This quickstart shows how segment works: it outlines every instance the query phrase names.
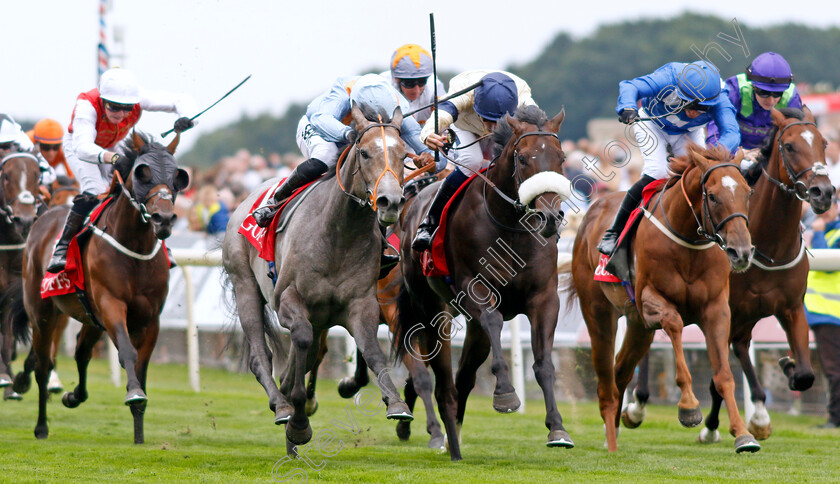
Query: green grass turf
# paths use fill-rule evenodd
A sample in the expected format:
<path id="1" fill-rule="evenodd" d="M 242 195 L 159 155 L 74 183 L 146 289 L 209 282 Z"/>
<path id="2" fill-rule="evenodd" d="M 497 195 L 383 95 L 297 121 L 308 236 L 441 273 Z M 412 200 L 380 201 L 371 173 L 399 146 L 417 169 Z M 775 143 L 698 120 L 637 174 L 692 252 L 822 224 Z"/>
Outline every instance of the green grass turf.
<path id="1" fill-rule="evenodd" d="M 311 421 L 316 435 L 331 428 L 343 448 L 331 457 L 324 457 L 313 448 L 307 454 L 317 471 L 300 460 L 280 464 L 275 470 L 275 477 L 289 476 L 286 482 L 303 482 L 303 474 L 290 474 L 296 467 L 304 470 L 309 482 L 458 482 L 732 482 L 840 482 L 839 430 L 817 430 L 812 427 L 822 422 L 821 418 L 772 413 L 774 432 L 757 454 L 735 455 L 732 437 L 726 434 L 721 444 L 704 445 L 694 442 L 699 429 L 684 429 L 678 424 L 676 406 L 649 406 L 647 420 L 638 430 L 622 429 L 617 453 L 609 455 L 603 447 L 603 426 L 595 403 L 561 404 L 560 409 L 576 447 L 570 450 L 545 448 L 544 405 L 535 399 L 527 401 L 527 414 L 495 414 L 488 397 L 471 397 L 463 432 L 462 462 L 450 463 L 448 455 L 428 449 L 423 406 L 419 402 L 410 442 L 397 441 L 393 422 L 385 420 L 383 408 L 373 417 L 354 411 L 361 431 L 354 435 L 330 422 L 334 419 L 344 419 L 348 401 L 338 397 L 335 382 L 322 381 L 319 388 L 320 409 Z M 153 364 L 149 371 L 146 444 L 133 445 L 131 411 L 122 404 L 126 391 L 109 384 L 107 362 L 95 359 L 90 368 L 89 400 L 76 409 L 66 409 L 55 395 L 48 404 L 50 439 L 39 441 L 32 436 L 37 414 L 37 394 L 34 387 L 22 402 L 0 402 L 0 482 L 273 482 L 272 469 L 285 454 L 283 426 L 275 426 L 262 389 L 252 376 L 202 368 L 200 394 L 190 391 L 185 366 Z M 77 380 L 72 360 L 58 360 L 67 389 Z M 334 449 L 339 445 L 336 440 L 323 448 Z"/>

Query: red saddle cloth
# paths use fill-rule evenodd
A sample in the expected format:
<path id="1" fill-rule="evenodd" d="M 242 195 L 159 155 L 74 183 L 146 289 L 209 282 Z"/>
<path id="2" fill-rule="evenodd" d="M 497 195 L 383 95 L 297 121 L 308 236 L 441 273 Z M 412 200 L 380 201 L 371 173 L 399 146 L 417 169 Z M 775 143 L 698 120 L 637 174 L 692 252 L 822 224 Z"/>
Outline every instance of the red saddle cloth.
<path id="1" fill-rule="evenodd" d="M 84 290 L 84 274 L 82 268 L 80 239 L 87 240 L 92 224 L 96 222 L 106 208 L 116 197 L 108 197 L 94 208 L 90 216 L 88 225 L 75 237 L 71 241 L 68 246 L 67 261 L 64 270 L 56 274 L 46 272 L 41 283 L 41 295 L 42 299 L 54 296 L 76 293 Z M 165 250 L 165 243 L 161 248 Z"/>
<path id="2" fill-rule="evenodd" d="M 641 219 L 642 213 L 641 207 L 646 207 L 654 195 L 661 190 L 667 179 L 657 179 L 645 186 L 642 193 L 643 199 L 641 205 L 632 212 L 620 235 L 617 243 L 617 247 L 621 247 L 632 239 L 636 228 Z M 594 280 L 600 282 L 620 283 L 621 279 L 606 270 L 605 266 L 609 260 L 608 255 L 600 254 L 599 262 L 594 272 Z M 613 256 L 619 253 L 617 249 Z"/>
<path id="3" fill-rule="evenodd" d="M 444 241 L 450 207 L 463 194 L 467 187 L 478 175 L 474 175 L 461 185 L 445 206 L 442 212 L 439 226 L 435 233 L 429 250 L 423 252 L 421 259 L 423 274 L 430 277 L 441 277 L 450 275 L 450 273 L 446 259 Z M 479 172 L 487 171 L 486 167 Z"/>
<path id="4" fill-rule="evenodd" d="M 270 262 L 274 262 L 275 258 L 275 243 L 277 226 L 280 219 L 280 215 L 285 207 L 297 196 L 314 182 L 310 182 L 296 190 L 281 206 L 270 223 L 268 227 L 260 227 L 256 222 L 252 214 L 254 210 L 263 205 L 264 201 L 269 200 L 286 179 L 286 177 L 279 182 L 265 191 L 261 196 L 259 196 L 251 208 L 249 215 L 245 218 L 237 232 L 243 235 L 258 251 L 259 257 Z"/>

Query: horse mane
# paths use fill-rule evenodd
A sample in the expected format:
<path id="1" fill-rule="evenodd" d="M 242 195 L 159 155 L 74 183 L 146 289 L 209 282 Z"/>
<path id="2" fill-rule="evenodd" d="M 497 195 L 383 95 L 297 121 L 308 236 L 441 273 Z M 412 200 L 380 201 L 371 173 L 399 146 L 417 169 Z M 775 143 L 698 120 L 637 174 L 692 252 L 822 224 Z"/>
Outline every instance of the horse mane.
<path id="1" fill-rule="evenodd" d="M 386 124 L 391 123 L 393 117 L 393 113 L 387 113 L 384 107 L 381 106 L 375 109 L 371 106 L 364 104 L 357 104 L 364 117 L 369 121 L 380 123 L 379 116 L 381 116 L 381 122 Z"/>
<path id="2" fill-rule="evenodd" d="M 766 168 L 767 164 L 772 153 L 776 136 L 780 128 L 774 124 L 764 140 L 760 149 L 760 153 L 757 157 L 757 161 L 761 166 Z M 796 119 L 802 122 L 805 118 L 805 114 L 802 110 L 797 108 L 786 107 L 778 110 L 785 116 L 786 119 Z"/>
<path id="3" fill-rule="evenodd" d="M 521 122 L 525 122 L 536 126 L 538 130 L 542 130 L 544 125 L 548 120 L 547 116 L 544 111 L 535 105 L 526 105 L 518 108 L 513 118 Z M 503 116 L 497 123 L 492 136 L 494 143 L 494 157 L 498 157 L 513 135 L 513 130 L 507 120 L 507 116 Z"/>
<path id="4" fill-rule="evenodd" d="M 669 174 L 673 176 L 679 176 L 685 173 L 688 169 L 694 165 L 689 154 L 681 156 L 669 158 L 668 167 Z M 719 145 L 709 148 L 700 147 L 701 154 L 708 159 L 720 162 L 727 162 L 730 158 L 730 151 L 724 146 Z"/>

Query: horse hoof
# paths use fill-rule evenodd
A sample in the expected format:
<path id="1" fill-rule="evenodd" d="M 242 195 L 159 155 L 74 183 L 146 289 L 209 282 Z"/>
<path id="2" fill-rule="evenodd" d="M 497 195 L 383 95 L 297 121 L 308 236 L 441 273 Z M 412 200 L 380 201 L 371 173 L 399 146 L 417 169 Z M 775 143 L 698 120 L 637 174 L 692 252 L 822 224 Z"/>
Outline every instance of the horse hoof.
<path id="1" fill-rule="evenodd" d="M 48 436 L 48 429 L 46 425 L 44 426 L 36 426 L 35 431 L 34 429 L 34 434 L 37 439 L 46 439 Z"/>
<path id="2" fill-rule="evenodd" d="M 57 373 L 53 370 L 50 375 L 48 382 L 47 389 L 49 393 L 61 393 L 63 390 L 63 386 L 61 382 Z"/>
<path id="3" fill-rule="evenodd" d="M 125 400 L 125 405 L 135 405 L 142 404 L 147 402 L 147 397 L 143 391 L 138 389 L 128 393 Z"/>
<path id="4" fill-rule="evenodd" d="M 8 374 L 4 373 L 0 374 L 0 388 L 6 387 L 12 385 L 13 382 L 11 378 Z"/>
<path id="5" fill-rule="evenodd" d="M 23 397 L 20 393 L 19 393 L 13 390 L 9 391 L 4 392 L 4 400 L 22 401 Z"/>
<path id="6" fill-rule="evenodd" d="M 305 412 L 307 416 L 311 416 L 315 414 L 318 409 L 318 401 L 316 397 L 311 398 L 313 399 L 307 399 L 305 406 Z"/>
<path id="7" fill-rule="evenodd" d="M 282 407 L 278 408 L 275 413 L 275 424 L 277 425 L 286 424 L 294 413 L 294 406 L 289 405 Z"/>
<path id="8" fill-rule="evenodd" d="M 445 435 L 439 435 L 441 436 L 432 437 L 428 444 L 428 448 L 438 450 L 445 451 L 446 447 L 445 442 Z"/>
<path id="9" fill-rule="evenodd" d="M 735 439 L 735 447 L 736 453 L 749 452 L 755 453 L 760 450 L 760 445 L 751 434 L 743 434 Z"/>
<path id="10" fill-rule="evenodd" d="M 402 401 L 398 401 L 388 405 L 386 413 L 386 418 L 389 419 L 404 421 L 409 422 L 413 420 L 413 416 L 406 403 Z"/>
<path id="11" fill-rule="evenodd" d="M 765 426 L 760 426 L 751 420 L 748 425 L 748 431 L 758 440 L 765 440 L 769 438 L 772 432 L 772 427 L 769 423 Z"/>
<path id="12" fill-rule="evenodd" d="M 13 381 L 13 388 L 15 392 L 22 394 L 28 392 L 31 386 L 31 377 L 23 372 L 19 372 L 16 376 Z"/>
<path id="13" fill-rule="evenodd" d="M 339 395 L 343 398 L 348 399 L 353 397 L 359 390 L 359 386 L 356 382 L 354 378 L 350 377 L 346 377 L 341 379 L 338 385 L 338 389 Z"/>
<path id="14" fill-rule="evenodd" d="M 63 395 L 61 400 L 63 405 L 68 408 L 75 408 L 79 406 L 81 402 L 77 399 L 75 397 L 72 392 L 65 392 Z"/>
<path id="15" fill-rule="evenodd" d="M 520 407 L 521 403 L 515 392 L 511 392 L 506 394 L 494 394 L 493 399 L 493 408 L 500 413 L 511 413 L 515 411 Z"/>
<path id="16" fill-rule="evenodd" d="M 546 446 L 550 447 L 573 448 L 574 444 L 567 431 L 563 430 L 552 430 L 549 434 Z"/>
<path id="17" fill-rule="evenodd" d="M 312 439 L 313 431 L 307 420 L 305 428 L 301 429 L 296 428 L 290 420 L 286 425 L 286 436 L 289 442 L 299 446 L 307 443 Z"/>
<path id="18" fill-rule="evenodd" d="M 692 428 L 697 426 L 701 424 L 703 420 L 703 416 L 699 406 L 693 409 L 687 409 L 679 408 L 678 417 L 679 421 L 684 427 L 688 428 Z"/>
<path id="19" fill-rule="evenodd" d="M 632 429 L 638 428 L 643 422 L 643 420 L 634 421 L 632 416 L 630 414 L 627 407 L 625 407 L 622 412 L 621 417 L 621 421 L 623 425 L 627 428 Z"/>
<path id="20" fill-rule="evenodd" d="M 399 421 L 396 426 L 396 432 L 399 440 L 404 441 L 408 441 L 410 437 L 411 431 L 410 426 L 410 422 L 406 421 Z"/>
<path id="21" fill-rule="evenodd" d="M 721 434 L 717 429 L 711 430 L 707 427 L 703 427 L 697 439 L 698 443 L 704 443 L 708 444 L 713 443 L 717 443 L 721 442 Z"/>

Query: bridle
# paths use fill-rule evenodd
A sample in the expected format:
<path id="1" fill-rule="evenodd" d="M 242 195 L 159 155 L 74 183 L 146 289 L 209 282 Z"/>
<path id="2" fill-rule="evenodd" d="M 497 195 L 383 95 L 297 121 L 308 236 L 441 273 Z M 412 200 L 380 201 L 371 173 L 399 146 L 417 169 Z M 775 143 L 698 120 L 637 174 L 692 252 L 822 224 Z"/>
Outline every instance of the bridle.
<path id="1" fill-rule="evenodd" d="M 710 212 L 706 182 L 712 171 L 719 168 L 730 167 L 739 170 L 738 166 L 732 163 L 721 163 L 710 167 L 702 174 L 700 182 L 702 198 L 701 214 L 699 218 L 695 209 L 685 189 L 684 182 L 686 175 L 695 165 L 688 168 L 680 177 L 680 184 L 682 193 L 698 226 L 697 233 L 701 238 L 697 240 L 691 240 L 675 231 L 668 220 L 664 207 L 662 209 L 664 223 L 670 233 L 683 242 L 686 247 L 698 249 L 706 249 L 715 244 L 725 251 L 727 247 L 725 240 L 719 233 L 726 223 L 736 218 L 743 218 L 749 227 L 749 219 L 746 213 L 736 212 L 729 215 L 719 222 L 715 223 Z M 665 183 L 655 204 L 659 206 L 663 195 L 669 184 Z M 706 229 L 707 225 L 713 229 L 711 233 Z M 655 206 L 648 214 L 654 212 L 656 208 Z M 651 222 L 655 219 L 651 216 Z"/>
<path id="2" fill-rule="evenodd" d="M 368 205 L 375 212 L 377 209 L 377 193 L 379 184 L 386 173 L 390 173 L 394 176 L 401 188 L 403 184 L 396 172 L 391 168 L 388 151 L 388 146 L 385 136 L 385 128 L 392 128 L 397 131 L 397 135 L 400 136 L 400 127 L 393 124 L 383 123 L 380 114 L 378 123 L 372 123 L 363 129 L 358 135 L 352 147 L 354 151 L 354 159 L 356 167 L 352 174 L 360 174 L 364 182 L 367 199 L 360 198 L 346 189 L 341 179 L 340 171 L 342 164 L 345 159 L 350 147 L 341 156 L 336 165 L 336 173 L 337 181 L 342 192 L 363 207 Z M 370 183 L 366 178 L 363 170 L 361 170 L 361 141 L 365 134 L 370 130 L 379 127 L 382 140 L 385 159 L 385 167 L 376 179 L 372 189 L 370 187 Z"/>
<path id="3" fill-rule="evenodd" d="M 18 202 L 22 205 L 33 205 L 36 209 L 36 214 L 39 206 L 43 204 L 40 198 L 35 196 L 28 190 L 23 187 L 21 191 L 16 198 L 12 201 L 7 200 L 3 182 L 9 178 L 5 171 L 6 163 L 9 159 L 16 158 L 24 158 L 33 161 L 38 167 L 38 160 L 34 155 L 23 152 L 16 152 L 5 156 L 0 163 L 0 214 L 1 220 L 10 225 L 14 223 L 13 221 L 14 213 L 10 203 Z"/>
<path id="4" fill-rule="evenodd" d="M 114 175 L 121 192 L 128 200 L 132 207 L 139 212 L 143 223 L 148 223 L 153 215 L 147 211 L 146 205 L 151 200 L 155 198 L 159 198 L 162 200 L 168 200 L 174 202 L 174 196 L 171 190 L 167 187 L 162 187 L 148 194 L 143 202 L 138 202 L 132 193 L 127 189 L 119 171 L 115 170 Z"/>
<path id="5" fill-rule="evenodd" d="M 810 202 L 810 195 L 808 187 L 816 176 L 828 176 L 828 171 L 826 165 L 820 162 L 816 162 L 811 166 L 797 173 L 793 169 L 785 154 L 782 138 L 787 129 L 794 125 L 813 126 L 816 130 L 816 123 L 808 121 L 797 121 L 780 128 L 778 134 L 776 135 L 778 152 L 784 168 L 793 185 L 792 187 L 782 182 L 771 177 L 764 167 L 762 167 L 762 172 L 767 178 L 772 183 L 789 196 L 794 196 L 800 200 L 806 202 Z M 813 172 L 807 184 L 798 179 L 810 171 Z"/>

